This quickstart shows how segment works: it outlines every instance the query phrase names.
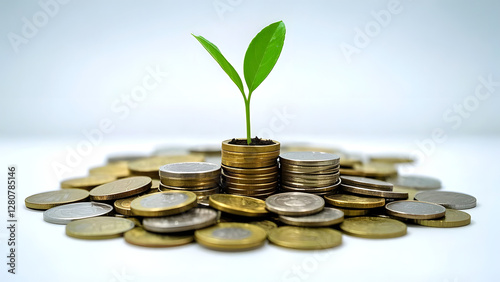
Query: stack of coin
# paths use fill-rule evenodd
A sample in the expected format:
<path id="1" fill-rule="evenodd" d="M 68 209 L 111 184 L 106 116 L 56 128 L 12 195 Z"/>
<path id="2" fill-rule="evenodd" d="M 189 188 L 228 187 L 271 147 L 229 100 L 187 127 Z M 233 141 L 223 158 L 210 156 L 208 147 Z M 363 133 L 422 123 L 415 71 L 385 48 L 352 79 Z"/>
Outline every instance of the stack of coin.
<path id="1" fill-rule="evenodd" d="M 158 171 L 161 166 L 167 164 L 183 162 L 203 162 L 205 157 L 198 155 L 169 155 L 167 156 L 156 156 L 135 160 L 128 163 L 128 168 L 132 175 L 139 176 L 148 176 L 154 179 L 158 179 Z"/>
<path id="2" fill-rule="evenodd" d="M 270 145 L 240 145 L 230 144 L 231 140 L 227 140 L 222 143 L 222 185 L 226 193 L 231 194 L 260 198 L 264 198 L 276 192 L 278 184 L 278 179 L 279 173 L 277 159 L 280 153 L 280 143 L 276 141 Z"/>
<path id="3" fill-rule="evenodd" d="M 404 200 L 408 199 L 408 192 L 399 192 L 393 191 L 393 186 L 391 183 L 379 180 L 361 177 L 349 176 L 341 176 L 342 182 L 340 188 L 345 192 L 361 196 L 378 197 L 393 200 L 393 199 Z"/>
<path id="4" fill-rule="evenodd" d="M 198 203 L 202 203 L 208 201 L 208 196 L 219 192 L 220 172 L 220 165 L 206 162 L 183 162 L 179 163 L 174 163 L 161 166 L 159 170 L 160 184 L 161 190 L 179 190 L 190 191 L 196 194 L 198 199 Z"/>
<path id="5" fill-rule="evenodd" d="M 321 152 L 305 151 L 303 152 L 288 152 L 280 155 L 281 175 L 281 190 L 287 192 L 302 192 L 313 193 L 319 195 L 325 195 L 330 193 L 336 189 L 340 184 L 339 171 L 339 163 L 340 159 L 338 155 L 329 153 Z"/>

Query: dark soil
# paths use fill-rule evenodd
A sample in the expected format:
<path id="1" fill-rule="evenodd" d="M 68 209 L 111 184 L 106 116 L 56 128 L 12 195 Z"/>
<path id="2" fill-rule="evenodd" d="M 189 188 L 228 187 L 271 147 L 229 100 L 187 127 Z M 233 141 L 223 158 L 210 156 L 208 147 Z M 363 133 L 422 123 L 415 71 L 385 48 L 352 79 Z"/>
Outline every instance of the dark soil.
<path id="1" fill-rule="evenodd" d="M 247 140 L 245 139 L 239 139 L 233 138 L 229 143 L 229 144 L 240 145 L 272 145 L 276 143 L 271 140 L 272 139 L 264 139 L 258 138 L 256 135 L 256 137 L 251 139 L 251 144 L 247 144 Z"/>

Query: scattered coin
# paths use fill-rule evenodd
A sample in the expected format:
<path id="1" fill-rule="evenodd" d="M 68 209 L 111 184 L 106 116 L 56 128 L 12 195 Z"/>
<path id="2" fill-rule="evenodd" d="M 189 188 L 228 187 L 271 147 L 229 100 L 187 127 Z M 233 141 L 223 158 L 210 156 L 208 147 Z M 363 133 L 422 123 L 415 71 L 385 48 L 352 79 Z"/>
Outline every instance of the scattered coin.
<path id="1" fill-rule="evenodd" d="M 94 188 L 90 191 L 90 196 L 91 200 L 100 201 L 112 200 L 124 198 L 139 194 L 147 191 L 150 189 L 152 182 L 151 178 L 144 176 L 136 176 L 134 177 L 129 177 L 117 180 L 98 186 Z"/>
<path id="2" fill-rule="evenodd" d="M 64 181 L 61 182 L 61 188 L 76 188 L 90 190 L 100 185 L 116 180 L 116 177 L 111 175 L 89 175 L 91 176 L 68 179 Z"/>
<path id="3" fill-rule="evenodd" d="M 263 245 L 267 237 L 267 232 L 262 228 L 252 224 L 240 223 L 219 223 L 218 225 L 195 231 L 195 238 L 198 243 L 208 248 L 217 250 L 230 251 L 253 249 Z"/>
<path id="4" fill-rule="evenodd" d="M 146 247 L 170 247 L 183 245 L 188 244 L 195 240 L 193 234 L 161 234 L 149 232 L 140 227 L 137 227 L 125 232 L 124 237 L 125 241 L 131 244 Z"/>
<path id="5" fill-rule="evenodd" d="M 410 219 L 434 219 L 439 218 L 444 216 L 446 210 L 443 206 L 436 204 L 424 202 L 414 201 L 396 201 L 386 204 L 386 210 L 387 214 L 398 217 Z"/>
<path id="6" fill-rule="evenodd" d="M 25 203 L 26 207 L 33 209 L 46 210 L 56 206 L 82 201 L 86 200 L 89 196 L 89 192 L 85 190 L 81 189 L 77 189 L 69 188 L 70 189 L 65 189 L 46 192 L 35 194 L 26 198 Z"/>
<path id="7" fill-rule="evenodd" d="M 344 184 L 365 188 L 369 188 L 374 189 L 386 191 L 392 191 L 393 189 L 393 184 L 392 184 L 388 182 L 378 180 L 370 178 L 353 176 L 343 176 L 341 177 L 343 185 Z"/>
<path id="8" fill-rule="evenodd" d="M 374 189 L 365 188 L 348 185 L 341 184 L 340 188 L 345 191 L 348 192 L 361 195 L 369 196 L 386 198 L 391 199 L 408 199 L 408 193 L 404 192 L 385 191 Z"/>
<path id="9" fill-rule="evenodd" d="M 278 227 L 277 224 L 271 221 L 267 220 L 263 220 L 261 221 L 257 221 L 249 222 L 249 224 L 252 224 L 258 226 L 262 228 L 269 234 L 269 232 Z"/>
<path id="10" fill-rule="evenodd" d="M 476 198 L 470 195 L 462 193 L 445 191 L 423 191 L 415 194 L 415 200 L 420 201 L 435 203 L 451 209 L 468 209 L 476 207 Z"/>
<path id="11" fill-rule="evenodd" d="M 209 208 L 194 208 L 182 213 L 165 217 L 145 218 L 143 220 L 143 228 L 149 231 L 160 233 L 169 233 L 180 232 L 204 228 L 211 225 L 216 224 L 219 216 L 218 212 Z"/>
<path id="12" fill-rule="evenodd" d="M 119 237 L 125 232 L 131 229 L 135 226 L 134 222 L 124 218 L 112 217 L 104 216 L 100 216 L 72 221 L 66 225 L 66 234 L 71 237 L 82 239 L 105 239 Z"/>
<path id="13" fill-rule="evenodd" d="M 364 215 L 368 214 L 370 210 L 366 209 L 358 209 L 344 208 L 335 206 L 335 208 L 342 211 L 343 212 L 345 217 L 363 216 Z"/>
<path id="14" fill-rule="evenodd" d="M 135 215 L 132 212 L 130 205 L 133 200 L 137 198 L 138 198 L 138 196 L 134 196 L 132 197 L 121 199 L 119 199 L 114 202 L 114 208 L 116 212 L 121 214 L 124 215 L 131 216 Z"/>
<path id="15" fill-rule="evenodd" d="M 348 194 L 338 194 L 332 194 L 324 196 L 325 201 L 330 204 L 337 207 L 365 209 L 380 207 L 385 205 L 385 198 L 367 197 L 359 196 Z"/>
<path id="16" fill-rule="evenodd" d="M 427 219 L 415 220 L 414 223 L 425 226 L 434 227 L 446 228 L 451 227 L 459 227 L 468 225 L 471 221 L 471 216 L 467 213 L 462 211 L 451 209 L 446 209 L 445 217 L 437 219 Z"/>
<path id="17" fill-rule="evenodd" d="M 441 188 L 441 183 L 439 179 L 434 178 L 426 176 L 414 175 L 408 175 L 404 176 L 400 175 L 399 176 L 387 179 L 387 181 L 394 184 L 395 186 L 399 186 L 409 188 L 413 188 L 419 190 L 433 190 Z"/>
<path id="18" fill-rule="evenodd" d="M 311 228 L 288 226 L 283 226 L 271 231 L 269 235 L 269 241 L 276 245 L 287 248 L 307 250 L 314 250 L 331 248 L 340 245 L 342 241 L 342 235 L 339 231 L 328 228 Z"/>
<path id="19" fill-rule="evenodd" d="M 144 195 L 135 199 L 131 203 L 131 209 L 134 215 L 148 217 L 157 217 L 177 214 L 189 210 L 197 205 L 196 196 L 194 193 L 187 191 L 167 191 Z"/>
<path id="20" fill-rule="evenodd" d="M 288 216 L 280 215 L 279 217 L 280 221 L 286 224 L 294 226 L 309 227 L 322 227 L 329 226 L 341 223 L 344 219 L 344 213 L 340 210 L 334 208 L 326 207 L 321 211 L 312 215 L 300 216 Z"/>
<path id="21" fill-rule="evenodd" d="M 209 205 L 214 208 L 227 213 L 243 216 L 256 217 L 267 215 L 269 213 L 266 209 L 266 203 L 262 200 L 244 196 L 225 194 L 216 194 L 209 197 Z"/>
<path id="22" fill-rule="evenodd" d="M 47 222 L 58 224 L 67 224 L 72 221 L 75 220 L 99 216 L 109 214 L 113 209 L 113 207 L 109 205 L 104 203 L 92 202 L 80 202 L 78 203 L 74 203 L 62 205 L 51 208 L 47 210 L 43 213 L 43 219 Z"/>
<path id="23" fill-rule="evenodd" d="M 354 236 L 366 238 L 390 238 L 399 237 L 405 235 L 407 231 L 406 225 L 400 221 L 394 219 L 379 217 L 354 217 L 345 219 L 341 224 L 339 228 L 347 234 Z"/>
<path id="24" fill-rule="evenodd" d="M 324 199 L 321 197 L 313 194 L 297 192 L 287 192 L 273 195 L 268 197 L 265 202 L 266 204 L 266 208 L 270 211 L 281 215 L 302 216 L 316 213 L 322 210 L 324 206 Z"/>

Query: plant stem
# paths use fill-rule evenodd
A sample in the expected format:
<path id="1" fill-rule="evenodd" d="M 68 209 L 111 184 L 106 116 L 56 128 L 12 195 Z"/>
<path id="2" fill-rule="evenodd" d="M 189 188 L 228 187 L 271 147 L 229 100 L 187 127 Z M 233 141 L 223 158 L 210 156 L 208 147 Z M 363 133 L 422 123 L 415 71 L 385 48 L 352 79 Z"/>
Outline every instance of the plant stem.
<path id="1" fill-rule="evenodd" d="M 250 97 L 247 99 L 245 99 L 245 103 L 246 119 L 247 138 L 247 144 L 250 145 L 251 141 L 251 134 L 250 117 Z"/>

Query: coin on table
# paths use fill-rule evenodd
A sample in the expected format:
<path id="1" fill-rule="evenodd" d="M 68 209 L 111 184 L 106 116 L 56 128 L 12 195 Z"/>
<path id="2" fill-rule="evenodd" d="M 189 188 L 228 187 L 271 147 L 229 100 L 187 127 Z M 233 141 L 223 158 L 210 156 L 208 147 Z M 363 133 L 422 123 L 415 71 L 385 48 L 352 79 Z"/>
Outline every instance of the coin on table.
<path id="1" fill-rule="evenodd" d="M 335 206 L 336 209 L 340 210 L 344 213 L 344 217 L 348 217 L 361 216 L 365 215 L 369 213 L 369 210 L 367 209 L 358 209 L 344 208 Z"/>
<path id="2" fill-rule="evenodd" d="M 27 208 L 35 209 L 46 210 L 56 206 L 82 201 L 86 200 L 89 196 L 89 192 L 82 189 L 77 189 L 70 188 L 66 189 L 52 191 L 44 192 L 36 194 L 30 196 L 25 199 L 25 204 Z"/>
<path id="3" fill-rule="evenodd" d="M 190 243 L 194 240 L 194 236 L 191 234 L 160 234 L 149 232 L 140 227 L 135 228 L 125 232 L 124 237 L 125 241 L 131 244 L 146 247 L 170 247 L 184 245 Z"/>
<path id="4" fill-rule="evenodd" d="M 109 175 L 90 175 L 86 177 L 84 177 L 74 178 L 65 180 L 61 182 L 61 188 L 77 188 L 89 190 L 93 189 L 93 188 L 106 183 L 113 181 L 117 179 L 115 176 Z"/>
<path id="5" fill-rule="evenodd" d="M 149 231 L 160 233 L 167 233 L 180 232 L 204 228 L 211 225 L 216 224 L 219 216 L 219 212 L 209 208 L 194 208 L 182 213 L 165 217 L 143 218 L 143 228 Z"/>
<path id="6" fill-rule="evenodd" d="M 122 199 L 119 199 L 114 202 L 114 208 L 116 212 L 121 214 L 124 215 L 130 216 L 134 215 L 130 207 L 131 202 L 135 199 L 139 197 L 138 196 L 135 196 L 126 198 Z"/>
<path id="7" fill-rule="evenodd" d="M 415 194 L 415 200 L 420 201 L 435 203 L 451 209 L 469 209 L 475 207 L 477 202 L 476 198 L 470 195 L 462 193 L 457 192 L 443 191 L 423 191 Z"/>
<path id="8" fill-rule="evenodd" d="M 131 209 L 134 215 L 149 217 L 157 217 L 177 214 L 189 210 L 197 205 L 197 199 L 196 194 L 188 191 L 167 191 L 165 192 L 161 192 L 145 195 L 134 199 L 131 203 Z"/>
<path id="9" fill-rule="evenodd" d="M 105 215 L 109 213 L 113 210 L 113 207 L 109 205 L 104 203 L 92 202 L 81 202 L 79 203 L 73 203 L 54 207 L 47 210 L 43 214 L 43 219 L 47 222 L 58 224 L 67 224 L 72 221 L 75 220 L 99 216 Z"/>
<path id="10" fill-rule="evenodd" d="M 91 175 L 109 175 L 113 176 L 117 178 L 121 178 L 130 176 L 130 172 L 128 168 L 128 163 L 126 162 L 116 162 L 118 163 L 108 164 L 103 166 L 91 168 L 89 171 L 90 176 Z"/>
<path id="11" fill-rule="evenodd" d="M 358 187 L 353 186 L 345 184 L 341 184 L 340 188 L 345 191 L 348 192 L 356 194 L 375 197 L 379 197 L 391 199 L 408 199 L 408 193 L 404 192 L 385 191 L 374 189 Z"/>
<path id="12" fill-rule="evenodd" d="M 388 182 L 383 181 L 364 177 L 352 176 L 341 176 L 342 183 L 353 186 L 376 189 L 381 190 L 388 191 L 392 191 L 393 189 L 393 184 Z"/>
<path id="13" fill-rule="evenodd" d="M 415 223 L 421 225 L 431 227 L 449 228 L 450 227 L 459 227 L 468 225 L 471 221 L 471 216 L 467 213 L 462 211 L 451 209 L 446 209 L 445 217 L 437 219 L 429 219 L 415 220 Z"/>
<path id="14" fill-rule="evenodd" d="M 280 154 L 280 163 L 295 165 L 313 166 L 328 165 L 335 165 L 339 164 L 340 157 L 336 154 L 321 152 L 306 151 L 302 152 L 287 152 Z"/>
<path id="15" fill-rule="evenodd" d="M 266 209 L 266 203 L 262 200 L 244 196 L 225 194 L 214 194 L 209 197 L 209 205 L 214 208 L 218 210 L 232 214 L 243 216 L 255 217 L 267 215 L 269 213 Z"/>
<path id="16" fill-rule="evenodd" d="M 279 220 L 284 223 L 289 225 L 305 227 L 320 227 L 329 226 L 341 223 L 344 219 L 344 213 L 338 209 L 327 207 L 326 206 L 323 210 L 315 214 L 303 216 L 288 216 L 280 215 Z"/>
<path id="17" fill-rule="evenodd" d="M 264 220 L 260 221 L 256 221 L 250 222 L 248 223 L 251 224 L 258 226 L 262 228 L 269 234 L 269 232 L 278 227 L 277 224 L 269 220 Z"/>
<path id="18" fill-rule="evenodd" d="M 153 180 L 149 177 L 143 176 L 136 176 L 134 177 L 129 177 L 113 181 L 96 187 L 90 191 L 90 198 L 93 200 L 102 201 L 119 199 L 128 197 L 149 191 Z"/>
<path id="19" fill-rule="evenodd" d="M 404 176 L 400 174 L 399 176 L 387 179 L 388 182 L 392 183 L 396 186 L 400 186 L 409 188 L 413 188 L 419 190 L 435 190 L 441 188 L 441 184 L 440 180 L 432 177 L 417 175 L 408 175 Z"/>
<path id="20" fill-rule="evenodd" d="M 339 231 L 328 228 L 310 228 L 290 226 L 282 226 L 270 232 L 269 237 L 269 241 L 276 245 L 287 248 L 309 250 L 314 250 L 331 248 L 340 245 L 342 241 L 342 235 Z"/>
<path id="21" fill-rule="evenodd" d="M 410 219 L 433 219 L 443 217 L 445 214 L 446 209 L 442 206 L 437 204 L 424 202 L 414 201 L 396 201 L 386 204 L 386 210 L 387 214 L 398 217 Z"/>
<path id="22" fill-rule="evenodd" d="M 342 194 L 332 194 L 324 196 L 325 201 L 330 204 L 337 207 L 352 208 L 365 209 L 372 208 L 381 207 L 385 205 L 385 199 L 383 198 L 369 197 L 365 197 L 348 194 Z"/>
<path id="23" fill-rule="evenodd" d="M 119 237 L 125 232 L 135 227 L 135 223 L 130 220 L 123 218 L 102 216 L 100 217 L 96 217 L 77 220 L 71 222 L 66 225 L 66 234 L 71 237 L 82 239 L 105 239 Z"/>
<path id="24" fill-rule="evenodd" d="M 281 215 L 302 216 L 316 213 L 322 210 L 324 206 L 324 199 L 317 195 L 300 192 L 284 192 L 286 193 L 275 194 L 268 197 L 265 202 L 266 204 L 266 208 L 270 211 Z"/>
<path id="25" fill-rule="evenodd" d="M 251 249 L 258 247 L 264 244 L 267 237 L 267 232 L 262 228 L 252 224 L 242 223 L 232 223 L 227 222 L 223 223 L 220 223 L 214 226 L 195 231 L 195 238 L 198 243 L 208 248 L 219 250 L 233 251 Z"/>
<path id="26" fill-rule="evenodd" d="M 345 219 L 341 224 L 339 228 L 347 234 L 354 236 L 366 238 L 391 238 L 398 237 L 402 236 L 406 234 L 407 230 L 406 224 L 400 221 L 394 219 L 379 217 L 354 217 Z"/>

